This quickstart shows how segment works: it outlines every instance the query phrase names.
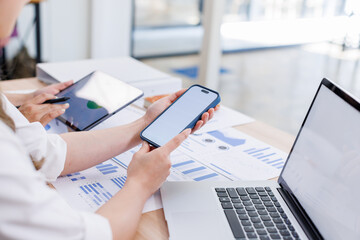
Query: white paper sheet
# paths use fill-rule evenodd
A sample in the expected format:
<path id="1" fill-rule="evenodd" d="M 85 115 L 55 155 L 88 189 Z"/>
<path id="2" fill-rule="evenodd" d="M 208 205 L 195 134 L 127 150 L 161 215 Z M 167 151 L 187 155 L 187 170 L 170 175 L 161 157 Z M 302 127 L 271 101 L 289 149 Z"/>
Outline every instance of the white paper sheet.
<path id="1" fill-rule="evenodd" d="M 287 158 L 287 154 L 267 144 L 237 130 L 233 128 L 218 130 L 207 133 L 191 135 L 178 150 L 192 157 L 222 175 L 232 180 L 265 180 L 279 176 L 281 170 L 284 165 Z"/>
<path id="2" fill-rule="evenodd" d="M 171 173 L 167 180 L 170 181 L 229 181 L 241 179 L 244 180 L 263 180 L 278 176 L 286 158 L 286 154 L 268 145 L 232 128 L 217 130 L 207 133 L 192 135 L 176 150 L 172 153 L 170 157 L 172 164 Z M 95 211 L 112 196 L 121 189 L 126 179 L 126 170 L 131 161 L 133 154 L 139 150 L 140 146 L 136 147 L 109 160 L 104 163 L 79 173 L 75 173 L 58 179 L 53 184 L 60 194 L 76 209 Z M 97 126 L 96 129 L 101 129 L 124 124 L 137 119 L 143 115 L 144 111 L 134 107 L 128 107 L 112 117 Z M 148 200 L 144 208 L 143 212 L 152 211 L 163 207 L 158 191 Z M 91 185 L 95 190 L 91 189 Z M 88 188 L 93 192 L 89 192 Z"/>
<path id="3" fill-rule="evenodd" d="M 207 124 L 197 131 L 197 133 L 203 133 L 226 128 L 243 124 L 249 123 L 254 121 L 254 119 L 248 116 L 237 111 L 231 109 L 225 106 L 221 105 L 220 109 L 218 110 L 214 116 Z"/>
<path id="4" fill-rule="evenodd" d="M 69 205 L 75 209 L 94 212 L 119 191 L 121 190 L 126 180 L 126 170 L 111 160 L 109 160 L 87 170 L 70 174 L 59 178 L 54 182 L 52 183 L 57 190 L 59 194 L 63 196 L 67 201 Z M 143 212 L 152 211 L 163 207 L 161 201 L 158 191 L 155 194 L 148 199 L 144 207 Z"/>

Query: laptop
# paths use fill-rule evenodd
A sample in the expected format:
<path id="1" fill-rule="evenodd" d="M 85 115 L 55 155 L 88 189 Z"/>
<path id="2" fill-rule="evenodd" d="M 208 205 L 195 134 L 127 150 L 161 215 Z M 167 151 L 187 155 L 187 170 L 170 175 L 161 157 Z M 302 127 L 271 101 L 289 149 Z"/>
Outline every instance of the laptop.
<path id="1" fill-rule="evenodd" d="M 360 103 L 357 99 L 327 79 L 323 79 L 321 83 L 290 152 L 286 163 L 277 182 L 273 181 L 193 182 L 165 182 L 161 188 L 161 193 L 166 221 L 169 229 L 170 239 L 275 239 L 360 239 Z"/>

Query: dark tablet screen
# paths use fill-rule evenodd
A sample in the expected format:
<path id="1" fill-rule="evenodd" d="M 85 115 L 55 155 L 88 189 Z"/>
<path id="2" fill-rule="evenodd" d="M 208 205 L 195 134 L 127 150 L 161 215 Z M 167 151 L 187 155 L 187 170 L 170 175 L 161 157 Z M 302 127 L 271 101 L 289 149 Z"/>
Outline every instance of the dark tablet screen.
<path id="1" fill-rule="evenodd" d="M 96 71 L 86 76 L 58 94 L 56 95 L 59 97 L 70 97 L 70 99 L 65 102 L 70 104 L 70 106 L 63 115 L 58 118 L 60 120 L 75 130 L 87 130 L 91 128 L 116 112 L 138 99 L 143 95 L 142 91 L 125 83 L 102 72 Z"/>

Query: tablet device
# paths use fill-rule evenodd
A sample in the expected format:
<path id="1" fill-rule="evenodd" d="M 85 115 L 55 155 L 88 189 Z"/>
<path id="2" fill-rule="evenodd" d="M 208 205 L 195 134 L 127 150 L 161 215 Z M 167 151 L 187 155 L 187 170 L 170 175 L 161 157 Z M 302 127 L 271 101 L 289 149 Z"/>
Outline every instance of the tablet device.
<path id="1" fill-rule="evenodd" d="M 100 71 L 94 71 L 67 88 L 57 94 L 57 97 L 67 97 L 71 98 L 65 102 L 70 104 L 70 106 L 58 119 L 74 130 L 78 131 L 89 130 L 98 124 L 143 96 L 143 92 L 140 90 L 117 79 Z"/>

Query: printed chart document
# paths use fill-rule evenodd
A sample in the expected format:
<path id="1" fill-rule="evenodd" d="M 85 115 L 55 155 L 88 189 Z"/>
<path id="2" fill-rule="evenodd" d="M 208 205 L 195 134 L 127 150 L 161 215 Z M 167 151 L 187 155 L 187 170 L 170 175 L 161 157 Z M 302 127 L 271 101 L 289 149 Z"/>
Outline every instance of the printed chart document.
<path id="1" fill-rule="evenodd" d="M 111 160 L 108 160 L 94 167 L 83 171 L 70 174 L 59 178 L 54 182 L 52 183 L 59 193 L 61 195 L 66 199 L 69 205 L 75 209 L 94 212 L 120 190 L 122 189 L 126 180 L 126 169 L 120 166 Z M 161 199 L 158 192 L 149 198 L 144 207 L 143 212 L 153 211 L 154 209 L 158 209 L 162 207 Z"/>
<path id="2" fill-rule="evenodd" d="M 207 132 L 190 135 L 188 139 L 176 150 L 172 153 L 170 157 L 172 164 L 168 181 L 222 181 L 245 180 L 264 180 L 278 176 L 285 162 L 287 154 L 233 128 L 226 128 Z M 95 211 L 122 188 L 126 180 L 126 170 L 129 165 L 133 155 L 141 146 L 137 146 L 103 163 L 89 169 L 58 178 L 53 184 L 56 189 L 67 201 L 73 208 L 82 210 Z M 93 129 L 101 129 L 129 123 L 144 115 L 144 111 L 135 107 L 128 107 L 111 117 Z M 158 191 L 148 200 L 142 212 L 152 211 L 163 207 Z"/>
<path id="3" fill-rule="evenodd" d="M 194 134 L 189 136 L 178 149 L 173 152 L 170 157 L 172 164 L 171 173 L 167 180 L 170 181 L 188 180 L 193 181 L 205 181 L 209 180 L 213 181 L 236 180 L 267 180 L 279 176 L 287 158 L 287 154 L 267 144 L 252 137 L 233 128 L 226 128 L 228 129 L 218 130 L 201 134 Z M 140 145 L 112 159 L 126 169 L 129 164 L 133 154 L 139 150 Z"/>

